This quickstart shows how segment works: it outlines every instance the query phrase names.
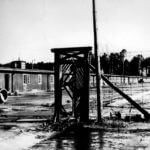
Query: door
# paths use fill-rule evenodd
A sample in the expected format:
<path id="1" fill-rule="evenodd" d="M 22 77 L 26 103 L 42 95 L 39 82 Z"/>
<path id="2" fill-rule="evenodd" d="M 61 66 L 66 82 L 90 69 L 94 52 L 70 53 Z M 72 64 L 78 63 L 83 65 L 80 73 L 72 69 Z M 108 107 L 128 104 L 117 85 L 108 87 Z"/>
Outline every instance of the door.
<path id="1" fill-rule="evenodd" d="M 9 78 L 10 78 L 9 74 L 5 74 L 5 88 L 8 92 L 9 90 Z"/>

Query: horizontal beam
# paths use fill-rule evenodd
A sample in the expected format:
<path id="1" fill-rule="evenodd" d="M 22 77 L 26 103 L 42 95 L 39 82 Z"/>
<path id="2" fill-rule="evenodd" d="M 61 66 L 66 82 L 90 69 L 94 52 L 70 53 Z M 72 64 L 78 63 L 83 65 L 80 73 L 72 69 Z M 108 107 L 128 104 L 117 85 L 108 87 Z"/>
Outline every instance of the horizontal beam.
<path id="1" fill-rule="evenodd" d="M 52 52 L 57 53 L 63 53 L 77 51 L 84 52 L 88 52 L 92 50 L 92 47 L 88 46 L 89 47 L 74 47 L 60 48 L 55 48 L 51 49 Z"/>
<path id="2" fill-rule="evenodd" d="M 43 70 L 39 70 L 33 69 L 35 70 L 29 69 L 20 69 L 6 68 L 2 68 L 4 67 L 0 68 L 0 73 L 17 73 L 24 74 L 28 73 L 33 74 L 54 74 L 54 71 Z"/>

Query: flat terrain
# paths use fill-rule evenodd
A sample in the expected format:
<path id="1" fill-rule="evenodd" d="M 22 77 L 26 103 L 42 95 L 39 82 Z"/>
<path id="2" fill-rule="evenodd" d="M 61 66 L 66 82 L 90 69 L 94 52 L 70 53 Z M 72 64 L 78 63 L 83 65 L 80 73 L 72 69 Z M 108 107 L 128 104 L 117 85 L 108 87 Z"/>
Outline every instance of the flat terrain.
<path id="1" fill-rule="evenodd" d="M 51 132 L 42 131 L 41 128 L 45 128 L 45 123 L 40 121 L 51 118 L 53 114 L 53 108 L 49 106 L 53 105 L 54 97 L 54 93 L 31 93 L 31 94 L 16 96 L 9 96 L 8 101 L 4 104 L 0 105 L 0 110 L 1 114 L 0 119 L 0 146 L 2 150 L 30 150 L 28 149 L 37 150 L 59 150 L 65 149 L 70 150 L 84 149 L 90 150 L 101 149 L 138 149 L 150 149 L 150 122 L 126 122 L 123 124 L 124 128 L 111 128 L 111 130 L 87 132 L 82 132 L 75 134 L 71 134 L 64 136 L 59 137 L 56 139 L 49 139 Z M 136 114 L 140 114 L 142 118 L 144 116 L 140 113 L 130 105 L 130 104 L 111 89 L 107 87 L 102 89 L 102 97 L 104 105 L 103 112 L 103 116 L 106 117 L 110 116 L 110 112 L 114 116 L 116 112 L 120 112 L 122 118 Z M 144 83 L 146 84 L 141 84 L 121 86 L 119 88 L 129 95 L 138 103 L 150 113 L 150 87 L 149 83 Z M 90 117 L 95 119 L 96 115 L 96 92 L 94 89 L 90 91 Z M 65 93 L 63 99 L 63 103 L 67 109 L 71 106 L 71 102 L 68 102 L 69 98 Z M 114 122 L 120 124 L 119 121 L 114 120 Z"/>

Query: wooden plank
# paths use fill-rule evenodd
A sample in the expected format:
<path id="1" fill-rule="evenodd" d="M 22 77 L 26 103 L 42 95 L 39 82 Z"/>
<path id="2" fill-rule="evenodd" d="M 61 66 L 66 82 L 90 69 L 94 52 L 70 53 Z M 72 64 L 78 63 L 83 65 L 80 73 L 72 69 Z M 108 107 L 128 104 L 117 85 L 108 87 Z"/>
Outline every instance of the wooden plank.
<path id="1" fill-rule="evenodd" d="M 79 51 L 82 52 L 80 51 L 84 52 L 82 53 L 87 52 L 89 51 L 93 48 L 89 46 L 87 47 L 74 47 L 60 48 L 55 48 L 50 51 L 57 53 L 61 53 L 62 52 L 63 53 L 75 51 Z"/>
<path id="2" fill-rule="evenodd" d="M 128 95 L 123 92 L 118 88 L 111 83 L 105 76 L 101 75 L 102 79 L 111 87 L 118 93 L 122 96 L 131 104 L 137 109 L 144 115 L 145 119 L 149 120 L 150 118 L 150 114 L 145 110 L 138 104 L 133 100 L 132 99 L 132 98 L 128 96 Z"/>
<path id="3" fill-rule="evenodd" d="M 47 119 L 20 119 L 15 121 L 18 123 L 30 123 L 41 122 L 45 122 L 49 120 Z"/>

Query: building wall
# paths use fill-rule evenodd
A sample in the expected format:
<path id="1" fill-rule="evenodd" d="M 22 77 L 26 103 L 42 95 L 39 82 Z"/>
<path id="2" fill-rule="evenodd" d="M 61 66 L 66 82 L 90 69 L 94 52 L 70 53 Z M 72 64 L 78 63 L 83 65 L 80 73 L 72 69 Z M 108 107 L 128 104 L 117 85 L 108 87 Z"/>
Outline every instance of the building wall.
<path id="1" fill-rule="evenodd" d="M 8 85 L 9 83 L 8 87 L 8 91 L 13 92 L 17 91 L 20 92 L 28 92 L 34 90 L 52 91 L 54 90 L 54 80 L 51 80 L 54 78 L 53 75 L 41 74 L 21 74 L 17 73 L 12 75 L 11 72 L 10 74 L 6 73 L 0 73 L 0 88 L 6 88 L 6 84 L 5 75 L 7 74 L 9 75 L 8 80 L 9 78 Z M 24 75 L 28 76 L 28 80 L 25 84 L 24 81 Z M 13 86 L 12 83 L 12 77 L 13 75 Z"/>
<path id="2" fill-rule="evenodd" d="M 11 73 L 8 72 L 4 73 L 0 73 L 0 88 L 4 88 L 8 87 L 8 91 L 13 92 L 17 91 L 20 92 L 28 92 L 34 90 L 52 91 L 54 91 L 54 74 L 50 74 L 48 73 L 44 74 L 40 74 L 40 72 L 35 74 L 36 73 Z M 111 81 L 111 82 L 115 84 L 119 84 L 125 82 L 125 84 L 133 84 L 138 83 L 139 78 L 137 77 L 128 77 L 124 78 L 117 76 L 111 76 L 107 78 Z M 91 75 L 93 76 L 90 76 L 90 87 L 95 87 L 96 85 L 96 79 L 95 75 Z M 105 85 L 104 81 L 101 81 L 102 86 Z M 24 76 L 26 76 L 26 83 L 24 77 Z M 12 82 L 12 78 L 13 76 L 13 80 Z M 13 86 L 12 84 L 13 81 Z M 10 81 L 7 81 L 8 80 Z"/>
<path id="3" fill-rule="evenodd" d="M 28 88 L 30 91 L 34 89 L 41 90 L 41 85 L 38 84 L 38 75 L 36 74 L 31 74 L 30 77 L 30 84 L 28 84 Z"/>
<path id="4" fill-rule="evenodd" d="M 15 74 L 14 77 L 14 82 L 13 87 L 14 85 L 14 91 L 26 92 L 34 90 L 42 90 L 47 91 L 50 86 L 47 81 L 48 79 L 46 74 Z M 24 76 L 26 75 L 29 81 L 28 80 L 25 84 L 24 81 Z M 50 82 L 49 84 L 51 84 Z"/>
<path id="5" fill-rule="evenodd" d="M 49 84 L 50 82 L 49 86 L 50 84 L 49 89 L 50 91 L 54 91 L 54 75 L 49 75 Z"/>
<path id="6" fill-rule="evenodd" d="M 47 80 L 48 82 L 47 75 L 43 74 L 45 75 L 42 75 L 42 79 L 41 90 L 48 90 L 48 84 Z"/>
<path id="7" fill-rule="evenodd" d="M 13 91 L 23 91 L 24 90 L 23 83 L 23 78 L 22 74 L 13 74 Z M 12 82 L 12 81 L 11 80 L 11 82 Z"/>
<path id="8" fill-rule="evenodd" d="M 5 87 L 4 78 L 4 73 L 0 73 L 0 88 L 4 88 Z"/>

